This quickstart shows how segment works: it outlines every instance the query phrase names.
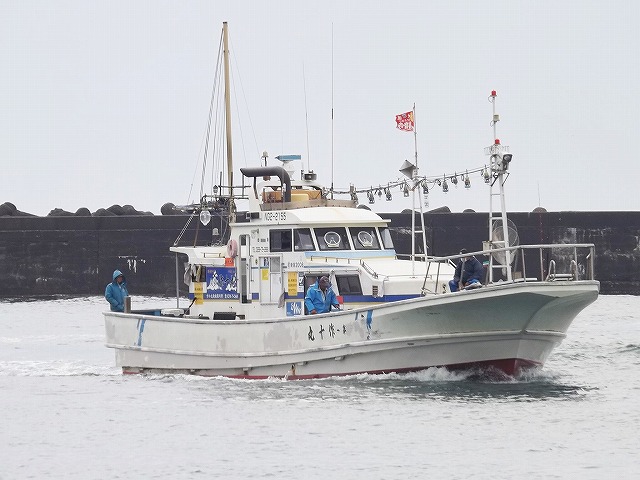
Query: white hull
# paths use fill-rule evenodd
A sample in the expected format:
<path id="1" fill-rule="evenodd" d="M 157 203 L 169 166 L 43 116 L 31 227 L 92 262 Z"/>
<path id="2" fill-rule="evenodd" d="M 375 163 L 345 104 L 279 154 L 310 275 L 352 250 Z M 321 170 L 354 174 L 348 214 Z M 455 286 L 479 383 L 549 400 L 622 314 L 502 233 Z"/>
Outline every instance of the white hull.
<path id="1" fill-rule="evenodd" d="M 489 286 L 478 290 L 422 297 L 329 314 L 252 320 L 206 320 L 106 312 L 105 319 L 107 346 L 116 349 L 116 361 L 125 373 L 156 372 L 177 372 L 248 378 L 282 377 L 295 378 L 312 378 L 347 374 L 414 371 L 434 366 L 461 368 L 476 365 L 492 365 L 509 374 L 517 374 L 523 368 L 543 365 L 553 348 L 562 341 L 571 323 L 578 313 L 597 298 L 599 284 L 595 281 L 517 283 Z"/>

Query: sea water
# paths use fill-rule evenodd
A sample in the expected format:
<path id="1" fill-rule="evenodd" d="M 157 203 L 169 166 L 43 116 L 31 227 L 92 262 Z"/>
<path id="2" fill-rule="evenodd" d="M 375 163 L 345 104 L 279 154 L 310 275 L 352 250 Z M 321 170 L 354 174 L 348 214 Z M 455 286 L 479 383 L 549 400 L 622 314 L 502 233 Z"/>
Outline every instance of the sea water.
<path id="1" fill-rule="evenodd" d="M 173 375 L 123 376 L 115 364 L 113 351 L 104 346 L 103 312 L 107 303 L 100 297 L 29 301 L 0 300 L 0 479 L 210 479 L 270 478 L 275 479 L 461 479 L 638 478 L 640 470 L 640 296 L 602 296 L 575 319 L 564 342 L 553 353 L 543 369 L 522 378 L 490 378 L 474 372 L 453 373 L 435 368 L 408 375 L 366 375 L 309 381 L 241 380 Z M 135 307 L 158 305 L 175 307 L 175 299 L 134 298 Z"/>

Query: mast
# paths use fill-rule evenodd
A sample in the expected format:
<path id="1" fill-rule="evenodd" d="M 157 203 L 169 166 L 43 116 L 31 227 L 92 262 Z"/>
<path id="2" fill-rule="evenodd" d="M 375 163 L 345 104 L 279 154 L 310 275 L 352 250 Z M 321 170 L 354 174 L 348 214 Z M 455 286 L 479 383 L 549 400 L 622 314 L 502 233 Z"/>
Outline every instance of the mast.
<path id="1" fill-rule="evenodd" d="M 409 183 L 405 182 L 405 196 L 408 196 L 409 187 L 412 193 L 412 198 L 411 237 L 411 251 L 412 275 L 415 275 L 415 266 L 416 256 L 420 256 L 426 262 L 427 254 L 426 232 L 424 222 L 424 212 L 422 202 L 419 202 L 420 206 L 420 230 L 416 230 L 416 188 L 422 183 L 417 179 L 418 174 L 417 129 L 415 119 L 415 112 L 416 108 L 414 103 L 412 111 L 408 112 L 410 116 L 410 129 L 414 134 L 414 164 L 406 160 L 400 168 L 401 173 L 410 179 L 411 188 Z M 416 232 L 422 235 L 422 247 L 423 253 L 418 255 L 416 253 Z"/>
<path id="2" fill-rule="evenodd" d="M 413 130 L 414 136 L 414 150 L 415 164 L 417 170 L 418 168 L 418 161 L 417 142 L 417 138 L 416 117 L 416 107 L 414 102 L 413 109 L 413 122 L 414 126 Z"/>
<path id="3" fill-rule="evenodd" d="M 229 68 L 228 28 L 227 22 L 223 22 L 223 58 L 224 64 L 225 100 L 226 139 L 228 184 L 229 192 L 229 221 L 234 223 L 235 219 L 234 193 L 233 188 L 233 172 L 232 149 L 231 121 L 230 104 L 230 91 Z"/>
<path id="4" fill-rule="evenodd" d="M 504 188 L 505 178 L 512 156 L 509 152 L 509 147 L 502 145 L 497 137 L 497 129 L 496 125 L 500 118 L 496 111 L 496 100 L 497 94 L 495 89 L 488 98 L 493 107 L 493 117 L 492 121 L 494 144 L 485 149 L 487 155 L 490 155 L 490 169 L 493 176 L 490 186 L 489 237 L 491 244 L 499 248 L 508 248 L 510 245 Z M 505 268 L 508 282 L 512 280 L 511 263 L 513 253 L 509 250 L 505 250 L 505 264 L 499 268 Z M 502 240 L 498 241 L 492 238 L 495 219 L 500 219 L 502 224 Z M 494 209 L 493 205 L 494 197 L 499 197 L 500 203 L 500 210 L 499 215 Z M 493 256 L 490 257 L 489 282 L 493 282 Z M 494 193 L 494 188 L 497 183 L 498 193 Z"/>
<path id="5" fill-rule="evenodd" d="M 334 185 L 334 61 L 333 54 L 334 56 L 333 33 L 333 22 L 332 26 L 331 61 L 331 179 L 330 198 L 333 199 Z"/>
<path id="6" fill-rule="evenodd" d="M 419 211 L 420 215 L 420 230 L 416 230 L 415 220 L 416 190 L 420 184 L 417 180 L 419 170 L 418 165 L 417 137 L 416 106 L 414 102 L 412 113 L 413 117 L 414 149 L 415 167 L 413 172 L 412 185 L 412 274 L 415 274 L 415 260 L 416 256 L 415 249 L 415 245 L 416 241 L 415 236 L 417 233 L 421 235 L 422 243 L 422 250 L 424 252 L 420 255 L 425 263 L 427 258 L 427 250 L 426 231 L 424 221 L 424 211 L 422 202 L 418 202 L 420 207 Z"/>
<path id="7" fill-rule="evenodd" d="M 411 180 L 412 184 L 412 215 L 411 230 L 412 240 L 411 245 L 412 275 L 415 275 L 415 242 L 416 244 L 415 235 L 416 231 L 415 218 L 416 195 L 415 188 L 416 186 L 415 179 L 418 173 L 417 136 L 417 131 L 415 123 L 415 102 L 412 111 L 412 118 L 414 138 L 414 154 L 415 167 L 412 172 L 412 176 Z M 422 215 L 422 207 L 421 209 L 421 217 Z"/>

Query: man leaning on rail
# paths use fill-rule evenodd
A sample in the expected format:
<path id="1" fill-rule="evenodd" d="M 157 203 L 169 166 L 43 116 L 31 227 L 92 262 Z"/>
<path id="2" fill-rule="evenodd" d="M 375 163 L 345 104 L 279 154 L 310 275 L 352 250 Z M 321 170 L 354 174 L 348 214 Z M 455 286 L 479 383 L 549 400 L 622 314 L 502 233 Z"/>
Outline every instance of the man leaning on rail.
<path id="1" fill-rule="evenodd" d="M 324 276 L 308 288 L 305 298 L 305 304 L 307 311 L 311 314 L 316 314 L 329 312 L 332 306 L 339 310 L 340 308 L 337 298 L 330 286 L 328 277 Z"/>

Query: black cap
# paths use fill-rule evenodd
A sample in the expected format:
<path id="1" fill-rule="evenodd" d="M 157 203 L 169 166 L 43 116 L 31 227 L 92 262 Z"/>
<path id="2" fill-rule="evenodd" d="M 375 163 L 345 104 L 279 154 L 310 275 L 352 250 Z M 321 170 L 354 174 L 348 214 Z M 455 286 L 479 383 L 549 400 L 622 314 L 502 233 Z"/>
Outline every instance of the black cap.
<path id="1" fill-rule="evenodd" d="M 463 248 L 462 248 L 459 253 L 461 254 L 465 254 L 467 253 L 467 249 Z"/>

